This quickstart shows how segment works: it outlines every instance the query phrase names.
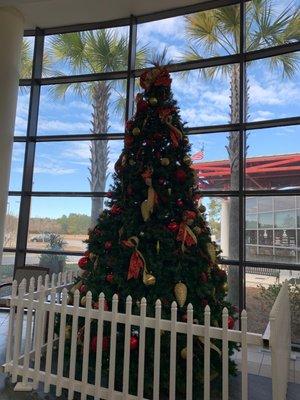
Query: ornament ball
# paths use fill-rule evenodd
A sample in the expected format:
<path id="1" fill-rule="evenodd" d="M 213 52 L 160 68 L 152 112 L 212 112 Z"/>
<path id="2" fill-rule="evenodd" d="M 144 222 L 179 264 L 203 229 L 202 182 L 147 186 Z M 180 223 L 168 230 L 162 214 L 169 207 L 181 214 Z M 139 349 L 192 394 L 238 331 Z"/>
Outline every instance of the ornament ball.
<path id="1" fill-rule="evenodd" d="M 110 273 L 106 275 L 106 280 L 107 282 L 112 283 L 114 276 L 112 273 Z"/>
<path id="2" fill-rule="evenodd" d="M 132 350 L 132 351 L 137 349 L 139 345 L 139 339 L 135 336 L 131 336 L 130 341 L 130 350 Z"/>
<path id="3" fill-rule="evenodd" d="M 106 241 L 104 244 L 104 245 L 105 250 L 110 250 L 112 247 L 112 242 L 110 241 Z"/>
<path id="4" fill-rule="evenodd" d="M 164 157 L 166 158 L 161 158 L 161 165 L 166 166 L 167 166 L 171 163 L 170 162 L 169 158 Z"/>
<path id="5" fill-rule="evenodd" d="M 228 329 L 233 329 L 235 324 L 235 321 L 233 317 L 232 316 L 228 316 Z"/>
<path id="6" fill-rule="evenodd" d="M 157 105 L 158 101 L 159 100 L 155 97 L 150 97 L 149 100 L 149 104 L 150 102 L 151 106 L 153 106 Z"/>
<path id="7" fill-rule="evenodd" d="M 135 136 L 138 136 L 140 133 L 140 129 L 137 127 L 136 127 L 132 130 L 132 134 Z"/>
<path id="8" fill-rule="evenodd" d="M 87 268 L 88 260 L 90 260 L 86 257 L 81 257 L 78 262 L 78 266 L 82 269 L 86 269 Z"/>

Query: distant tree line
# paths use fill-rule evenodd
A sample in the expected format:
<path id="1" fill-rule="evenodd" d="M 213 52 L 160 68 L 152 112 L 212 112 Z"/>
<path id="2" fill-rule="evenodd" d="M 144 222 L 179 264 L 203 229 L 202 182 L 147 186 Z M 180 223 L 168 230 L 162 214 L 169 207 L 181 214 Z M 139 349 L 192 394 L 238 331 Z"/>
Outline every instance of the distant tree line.
<path id="1" fill-rule="evenodd" d="M 62 217 L 54 219 L 50 218 L 31 218 L 30 220 L 29 233 L 40 233 L 47 232 L 63 234 L 69 234 L 73 235 L 80 234 L 86 234 L 89 227 L 90 227 L 91 217 L 87 215 L 83 214 L 75 213 L 71 213 L 68 215 L 63 215 Z"/>

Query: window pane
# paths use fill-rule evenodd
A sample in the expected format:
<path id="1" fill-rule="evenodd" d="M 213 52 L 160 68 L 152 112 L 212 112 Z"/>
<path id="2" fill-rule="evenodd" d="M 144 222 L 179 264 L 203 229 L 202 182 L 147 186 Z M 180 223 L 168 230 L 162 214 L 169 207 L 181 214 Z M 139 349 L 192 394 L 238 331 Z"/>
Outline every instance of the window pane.
<path id="1" fill-rule="evenodd" d="M 15 141 L 13 145 L 12 160 L 11 165 L 10 178 L 9 189 L 12 191 L 21 191 L 22 186 L 22 182 L 24 163 L 25 147 L 25 143 L 16 142 Z"/>
<path id="2" fill-rule="evenodd" d="M 300 177 L 300 130 L 299 126 L 289 126 L 259 130 L 255 130 L 248 132 L 247 141 L 246 178 L 246 188 L 255 190 L 268 189 L 285 189 L 299 187 Z"/>
<path id="3" fill-rule="evenodd" d="M 78 270 L 78 261 L 81 256 L 68 255 L 48 254 L 44 254 L 26 253 L 26 259 L 25 264 L 27 265 L 34 266 L 45 267 L 49 268 L 49 274 L 56 273 L 73 270 L 74 272 Z"/>
<path id="4" fill-rule="evenodd" d="M 238 96 L 239 85 L 233 80 L 238 79 L 238 74 L 239 68 L 237 64 L 226 66 L 226 73 L 218 67 L 214 67 L 190 71 L 189 73 L 184 75 L 179 72 L 171 74 L 173 81 L 172 87 L 175 98 L 178 102 L 182 119 L 190 127 L 212 125 L 238 122 L 238 109 L 234 107 L 235 96 Z M 234 93 L 231 97 L 230 92 L 231 78 L 232 80 Z"/>
<path id="5" fill-rule="evenodd" d="M 289 280 L 290 286 L 291 314 L 292 330 L 292 343 L 300 343 L 300 271 L 294 271 L 271 269 L 250 267 L 246 267 L 246 305 L 248 316 L 248 331 L 259 333 L 264 333 L 269 321 L 269 314 L 279 292 L 281 285 L 285 280 Z"/>
<path id="6" fill-rule="evenodd" d="M 14 196 L 9 196 L 8 199 L 7 206 L 7 210 L 5 222 L 4 241 L 4 247 L 11 248 L 17 247 L 16 246 L 17 234 L 19 214 L 20 202 L 20 197 Z"/>
<path id="7" fill-rule="evenodd" d="M 128 56 L 128 37 L 129 27 L 119 27 L 115 28 L 62 34 L 47 36 L 45 39 L 45 53 L 48 57 L 44 57 L 43 70 L 43 76 L 72 75 L 127 70 Z"/>
<path id="8" fill-rule="evenodd" d="M 280 45 L 297 41 L 299 38 L 299 19 L 297 19 L 297 14 L 299 18 L 299 12 L 297 12 L 297 6 L 299 6 L 299 0 L 273 0 L 271 1 L 251 1 L 246 3 L 246 22 L 248 27 L 246 40 L 247 50 L 250 51 Z"/>
<path id="9" fill-rule="evenodd" d="M 119 140 L 96 140 L 91 142 L 89 141 L 53 142 L 37 143 L 36 150 L 33 182 L 33 187 L 35 191 L 69 191 L 78 192 L 85 191 L 102 192 L 107 191 L 112 181 L 112 175 L 114 172 L 114 165 L 118 158 L 123 146 L 123 141 Z M 107 151 L 107 161 L 103 156 Z M 91 153 L 91 146 L 94 148 Z M 98 168 L 93 168 L 96 164 Z"/>
<path id="10" fill-rule="evenodd" d="M 32 67 L 33 57 L 34 41 L 34 37 L 29 37 L 29 36 L 23 38 L 22 50 L 21 55 L 20 76 L 20 78 L 25 79 L 31 78 L 32 76 Z"/>
<path id="11" fill-rule="evenodd" d="M 28 242 L 28 248 L 33 249 L 41 249 L 65 251 L 85 251 L 86 245 L 83 241 L 87 239 L 88 228 L 91 226 L 91 216 L 92 198 L 69 197 L 65 198 L 47 197 L 45 198 L 33 197 L 31 203 L 31 208 L 29 229 Z M 93 207 L 98 206 L 98 215 L 103 202 L 103 198 L 93 200 Z"/>
<path id="12" fill-rule="evenodd" d="M 124 132 L 124 123 L 123 119 L 126 94 L 126 81 L 118 80 L 114 81 L 108 81 L 85 83 L 42 86 L 41 93 L 38 126 L 38 135 L 55 135 L 82 134 L 116 132 Z"/>
<path id="13" fill-rule="evenodd" d="M 296 229 L 297 225 L 297 217 L 299 220 L 299 211 L 295 209 L 297 204 L 295 196 L 270 196 L 266 197 L 252 197 L 246 200 L 246 259 L 254 261 L 269 262 L 296 263 L 300 262 L 300 253 L 298 249 L 300 241 L 300 229 Z M 256 199 L 258 206 L 256 213 L 252 206 L 255 199 Z M 257 246 L 255 241 L 256 236 L 258 240 Z M 259 225 L 256 228 L 256 219 Z"/>
<path id="14" fill-rule="evenodd" d="M 223 258 L 234 259 L 238 259 L 239 249 L 239 209 L 238 198 L 233 197 L 227 198 L 203 197 L 202 202 L 206 208 L 206 215 L 209 227 L 210 227 L 212 235 L 212 239 L 219 245 L 222 251 L 221 256 Z"/>
<path id="15" fill-rule="evenodd" d="M 237 52 L 239 47 L 239 5 L 233 5 L 207 11 L 155 21 L 139 24 L 137 32 L 138 44 L 137 49 L 139 57 L 139 52 L 146 48 L 149 54 L 148 63 L 151 66 L 150 62 L 160 58 L 162 60 L 161 64 L 166 64 L 170 62 L 174 62 L 192 60 L 232 54 Z"/>
<path id="16" fill-rule="evenodd" d="M 15 136 L 25 136 L 27 132 L 28 116 L 29 110 L 30 88 L 26 86 L 21 86 L 23 87 L 19 87 L 16 115 L 15 124 L 15 133 L 14 131 Z"/>
<path id="17" fill-rule="evenodd" d="M 192 153 L 193 167 L 198 173 L 199 188 L 206 190 L 237 190 L 238 188 L 239 170 L 237 162 L 236 168 L 232 171 L 230 167 L 229 156 L 227 148 L 231 143 L 237 144 L 236 153 L 238 155 L 238 132 L 232 132 L 227 134 L 223 133 L 192 135 L 189 138 L 192 148 L 191 155 Z"/>
<path id="18" fill-rule="evenodd" d="M 249 104 L 247 113 L 249 121 L 267 120 L 277 118 L 293 117 L 299 115 L 299 101 L 300 97 L 299 82 L 300 75 L 299 64 L 299 53 L 288 53 L 279 57 L 267 58 L 259 60 L 253 61 L 247 65 L 247 74 L 249 90 Z M 292 65 L 291 70 L 284 64 Z"/>
<path id="19" fill-rule="evenodd" d="M 0 284 L 4 283 L 8 283 L 12 282 L 13 278 L 14 267 L 15 259 L 15 253 L 12 253 L 4 252 L 2 258 L 2 262 L 0 268 Z M 6 294 L 8 295 L 11 293 L 9 292 Z"/>

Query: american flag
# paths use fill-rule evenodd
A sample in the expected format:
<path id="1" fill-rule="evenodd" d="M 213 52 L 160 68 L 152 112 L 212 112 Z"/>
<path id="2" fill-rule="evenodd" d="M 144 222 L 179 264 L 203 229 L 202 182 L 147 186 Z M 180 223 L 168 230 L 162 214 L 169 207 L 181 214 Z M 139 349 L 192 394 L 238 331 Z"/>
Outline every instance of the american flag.
<path id="1" fill-rule="evenodd" d="M 192 160 L 195 161 L 199 161 L 203 159 L 204 157 L 204 146 L 203 144 L 201 150 L 196 153 L 192 156 Z"/>

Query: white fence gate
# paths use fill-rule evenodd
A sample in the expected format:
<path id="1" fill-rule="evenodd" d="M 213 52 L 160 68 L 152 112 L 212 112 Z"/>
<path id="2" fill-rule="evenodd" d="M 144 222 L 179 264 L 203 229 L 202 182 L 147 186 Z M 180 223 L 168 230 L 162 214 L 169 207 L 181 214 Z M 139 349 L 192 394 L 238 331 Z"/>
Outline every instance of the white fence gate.
<path id="1" fill-rule="evenodd" d="M 27 281 L 23 280 L 19 287 L 13 282 L 6 361 L 3 369 L 12 376 L 12 382 L 16 383 L 19 376 L 22 380 L 15 386 L 15 390 L 26 391 L 37 389 L 39 382 L 44 383 L 44 392 L 48 393 L 51 385 L 55 386 L 56 396 L 60 396 L 63 388 L 68 390 L 68 399 L 72 400 L 75 392 L 81 393 L 81 399 L 86 399 L 89 394 L 96 399 L 145 400 L 144 391 L 145 357 L 146 328 L 154 331 L 154 356 L 153 383 L 153 400 L 160 400 L 160 357 L 161 331 L 170 331 L 170 353 L 169 400 L 176 400 L 176 371 L 177 333 L 185 334 L 187 338 L 186 359 L 186 400 L 193 400 L 193 336 L 202 337 L 204 345 L 204 400 L 210 400 L 210 367 L 211 339 L 222 339 L 222 400 L 229 400 L 228 369 L 228 342 L 232 341 L 241 344 L 242 400 L 248 399 L 248 372 L 247 349 L 248 345 L 262 345 L 262 335 L 247 332 L 247 314 L 245 310 L 241 313 L 241 331 L 228 329 L 228 311 L 224 307 L 222 328 L 212 327 L 210 323 L 210 306 L 205 307 L 204 325 L 193 324 L 193 307 L 189 303 L 187 311 L 187 322 L 177 321 L 177 305 L 174 301 L 171 310 L 171 320 L 161 319 L 161 302 L 157 299 L 154 317 L 148 317 L 146 300 L 142 298 L 140 306 L 140 315 L 132 315 L 132 297 L 127 297 L 125 313 L 118 313 L 118 295 L 113 296 L 112 311 L 105 311 L 105 299 L 103 293 L 99 297 L 99 309 L 92 308 L 92 293 L 86 293 L 86 307 L 79 306 L 79 291 L 75 292 L 73 305 L 68 305 L 68 290 L 72 285 L 74 275 L 59 274 L 58 279 L 53 275 L 50 283 L 48 275 L 43 283 L 39 277 L 36 292 L 34 278 L 30 281 L 29 292 L 25 294 Z M 271 313 L 271 334 L 273 385 L 274 390 L 281 394 L 273 398 L 277 400 L 284 400 L 287 386 L 287 373 L 282 374 L 283 365 L 288 368 L 289 348 L 288 337 L 282 338 L 280 328 L 289 329 L 289 316 L 286 311 L 289 307 L 287 285 L 284 285 Z M 139 326 L 139 332 L 137 395 L 129 394 L 130 348 L 131 326 Z M 122 391 L 116 391 L 115 383 L 117 324 L 123 324 L 125 333 L 123 361 L 123 380 Z M 89 380 L 90 325 L 92 320 L 97 320 L 97 342 L 95 380 L 92 385 Z M 110 321 L 109 371 L 107 383 L 103 384 L 102 358 L 103 332 L 104 321 Z M 76 379 L 76 364 L 78 320 L 81 316 L 85 319 L 85 330 L 83 346 L 81 380 Z M 64 371 L 66 317 L 72 315 L 71 351 L 68 373 Z M 58 337 L 54 334 L 54 318 L 58 313 L 60 317 L 60 333 Z M 53 363 L 57 365 L 53 371 Z"/>

